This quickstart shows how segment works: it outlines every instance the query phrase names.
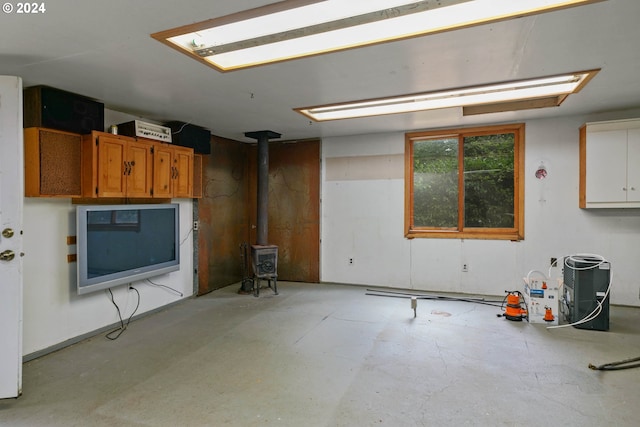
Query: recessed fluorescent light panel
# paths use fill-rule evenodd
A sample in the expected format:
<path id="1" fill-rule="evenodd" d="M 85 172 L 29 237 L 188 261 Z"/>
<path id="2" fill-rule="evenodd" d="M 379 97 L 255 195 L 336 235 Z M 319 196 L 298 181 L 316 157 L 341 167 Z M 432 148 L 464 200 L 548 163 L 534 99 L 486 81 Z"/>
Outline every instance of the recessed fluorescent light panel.
<path id="1" fill-rule="evenodd" d="M 403 0 L 288 0 L 210 20 L 152 34 L 152 37 L 196 59 L 221 71 L 227 71 L 341 50 L 440 32 L 596 2 L 604 0 L 436 0 L 411 1 Z"/>
<path id="2" fill-rule="evenodd" d="M 442 91 L 405 95 L 394 97 L 356 101 L 331 105 L 297 108 L 295 110 L 315 121 L 323 121 L 411 112 L 456 107 L 463 107 L 463 114 L 467 115 L 555 106 L 560 105 L 568 95 L 579 91 L 599 70 L 592 70 L 555 76 L 446 90 Z"/>

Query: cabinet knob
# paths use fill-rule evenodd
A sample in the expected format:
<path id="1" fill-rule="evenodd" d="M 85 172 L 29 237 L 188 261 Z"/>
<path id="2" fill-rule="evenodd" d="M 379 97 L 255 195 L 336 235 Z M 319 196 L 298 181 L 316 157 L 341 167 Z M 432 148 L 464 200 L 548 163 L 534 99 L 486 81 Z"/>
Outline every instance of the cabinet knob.
<path id="1" fill-rule="evenodd" d="M 626 187 L 622 187 L 622 191 L 627 191 L 627 188 Z"/>
<path id="2" fill-rule="evenodd" d="M 636 190 L 635 187 L 631 187 L 630 189 L 631 191 L 635 191 Z"/>
<path id="3" fill-rule="evenodd" d="M 0 253 L 0 260 L 3 261 L 10 261 L 14 259 L 15 255 L 15 253 L 11 250 L 6 250 Z"/>

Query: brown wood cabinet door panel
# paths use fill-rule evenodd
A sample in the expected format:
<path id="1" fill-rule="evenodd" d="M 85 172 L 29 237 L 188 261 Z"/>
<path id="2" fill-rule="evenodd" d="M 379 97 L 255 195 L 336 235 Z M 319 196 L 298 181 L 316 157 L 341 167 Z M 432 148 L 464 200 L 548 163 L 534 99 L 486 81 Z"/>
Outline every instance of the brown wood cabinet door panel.
<path id="1" fill-rule="evenodd" d="M 125 142 L 102 137 L 98 138 L 98 196 L 103 197 L 125 197 L 126 193 L 124 172 L 125 152 Z"/>
<path id="2" fill-rule="evenodd" d="M 193 192 L 192 190 L 193 174 L 193 150 L 186 150 L 176 147 L 174 151 L 174 197 L 191 197 Z"/>
<path id="3" fill-rule="evenodd" d="M 172 197 L 173 193 L 172 182 L 172 169 L 173 165 L 172 160 L 172 152 L 170 148 L 164 147 L 157 145 L 154 152 L 154 166 L 153 170 L 154 192 L 153 196 L 163 198 Z"/>
<path id="4" fill-rule="evenodd" d="M 151 145 L 142 143 L 129 143 L 127 154 L 127 160 L 128 164 L 125 165 L 126 181 L 126 189 L 128 197 L 142 198 L 151 196 L 151 189 L 153 176 L 152 173 L 152 163 Z"/>

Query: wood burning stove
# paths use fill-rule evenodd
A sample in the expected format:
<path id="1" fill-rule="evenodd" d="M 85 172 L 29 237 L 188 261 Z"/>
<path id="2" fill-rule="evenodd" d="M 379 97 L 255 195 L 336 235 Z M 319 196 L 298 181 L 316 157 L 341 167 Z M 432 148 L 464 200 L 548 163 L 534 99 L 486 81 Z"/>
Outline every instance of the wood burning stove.
<path id="1" fill-rule="evenodd" d="M 260 280 L 268 280 L 268 287 L 273 289 L 274 293 L 278 295 L 277 286 L 277 269 L 278 247 L 275 245 L 251 245 L 251 256 L 254 275 L 254 281 L 253 285 L 254 291 L 254 296 L 259 296 L 260 286 Z"/>

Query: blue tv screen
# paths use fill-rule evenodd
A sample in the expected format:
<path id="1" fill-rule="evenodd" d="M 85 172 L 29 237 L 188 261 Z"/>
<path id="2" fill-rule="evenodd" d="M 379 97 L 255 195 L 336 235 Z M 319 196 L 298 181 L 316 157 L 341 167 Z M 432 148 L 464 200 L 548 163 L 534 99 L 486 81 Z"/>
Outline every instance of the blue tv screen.
<path id="1" fill-rule="evenodd" d="M 76 213 L 77 237 L 77 265 L 78 269 L 77 286 L 78 294 L 84 294 L 126 284 L 179 270 L 179 204 L 150 204 L 148 205 L 94 205 L 78 206 Z"/>

